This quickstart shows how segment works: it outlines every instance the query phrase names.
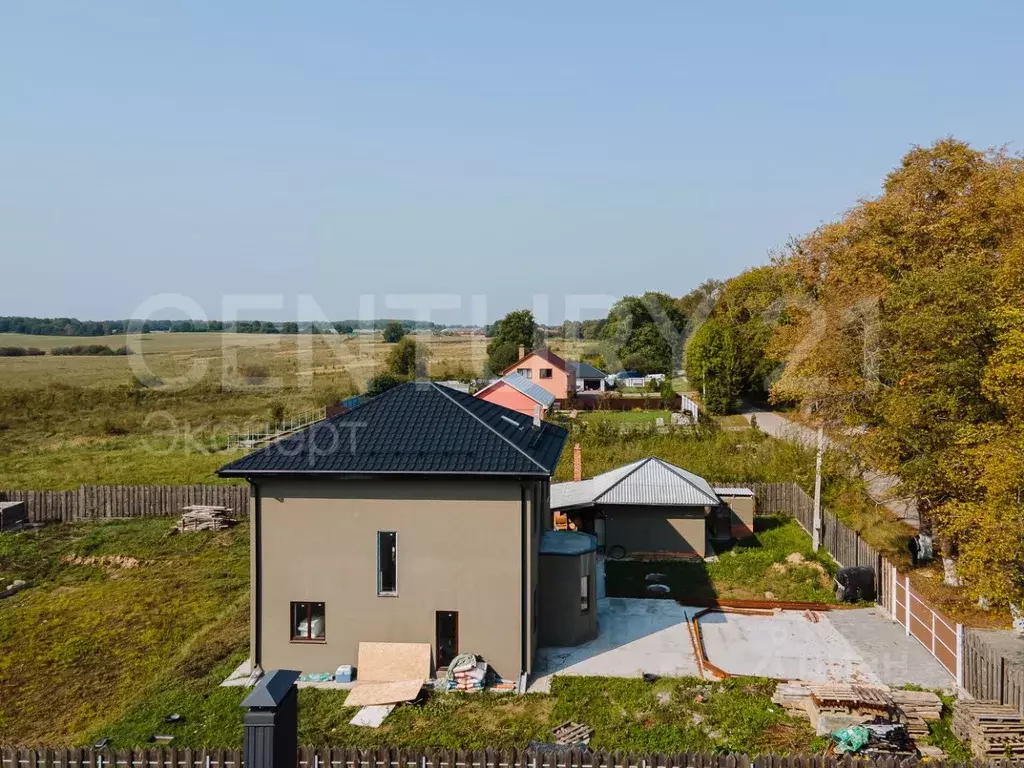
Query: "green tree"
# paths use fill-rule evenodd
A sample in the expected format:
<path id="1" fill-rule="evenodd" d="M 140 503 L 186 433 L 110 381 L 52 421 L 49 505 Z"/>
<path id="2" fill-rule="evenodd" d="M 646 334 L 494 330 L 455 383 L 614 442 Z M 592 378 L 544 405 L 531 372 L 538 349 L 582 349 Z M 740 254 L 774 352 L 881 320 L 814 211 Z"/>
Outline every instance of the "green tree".
<path id="1" fill-rule="evenodd" d="M 354 327 L 349 323 L 339 322 L 335 322 L 333 326 L 335 330 L 338 334 L 348 335 L 354 333 Z"/>
<path id="2" fill-rule="evenodd" d="M 281 327 L 281 333 L 284 334 L 295 335 L 299 333 L 299 328 L 297 322 L 284 322 Z"/>
<path id="3" fill-rule="evenodd" d="M 404 337 L 407 332 L 405 326 L 399 321 L 393 320 L 388 322 L 383 331 L 383 340 L 387 343 L 396 343 Z"/>
<path id="4" fill-rule="evenodd" d="M 702 392 L 703 405 L 711 414 L 724 414 L 730 412 L 743 393 L 743 374 L 739 351 L 733 329 L 727 324 L 713 317 L 704 323 L 689 339 L 687 347 L 687 379 Z"/>
<path id="5" fill-rule="evenodd" d="M 369 397 L 374 397 L 398 386 L 408 381 L 405 377 L 398 376 L 389 372 L 382 372 L 369 379 L 366 386 L 365 394 Z"/>
<path id="6" fill-rule="evenodd" d="M 542 339 L 539 335 L 539 331 L 531 310 L 519 310 L 510 312 L 491 326 L 491 339 L 487 347 L 488 361 L 487 370 L 496 375 L 510 366 L 519 358 L 518 350 L 521 345 L 527 352 L 541 345 Z"/>
<path id="7" fill-rule="evenodd" d="M 670 375 L 672 370 L 674 353 L 672 347 L 662 334 L 659 328 L 651 323 L 631 333 L 627 341 L 620 349 L 619 353 L 623 367 L 628 370 L 636 370 L 642 374 L 661 373 Z"/>
<path id="8" fill-rule="evenodd" d="M 417 343 L 411 336 L 405 336 L 396 343 L 390 350 L 387 362 L 387 369 L 391 374 L 409 379 L 414 378 L 426 378 L 430 351 L 426 345 Z"/>

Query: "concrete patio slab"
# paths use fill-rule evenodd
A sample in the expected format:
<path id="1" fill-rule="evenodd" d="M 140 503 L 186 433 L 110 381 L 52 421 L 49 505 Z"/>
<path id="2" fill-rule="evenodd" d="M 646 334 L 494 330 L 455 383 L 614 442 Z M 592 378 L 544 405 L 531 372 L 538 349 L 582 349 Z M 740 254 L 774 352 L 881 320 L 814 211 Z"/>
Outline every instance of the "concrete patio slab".
<path id="1" fill-rule="evenodd" d="M 664 676 L 698 675 L 698 669 L 688 628 L 689 618 L 696 609 L 684 607 L 670 600 L 606 598 L 597 602 L 599 635 L 595 640 L 577 647 L 563 648 L 541 648 L 534 680 L 529 687 L 529 692 L 548 692 L 553 675 L 635 677 L 648 673 Z"/>
<path id="2" fill-rule="evenodd" d="M 881 680 L 856 650 L 830 622 L 828 612 L 813 613 L 798 611 L 776 611 L 770 615 L 748 615 L 711 612 L 699 619 L 707 658 L 718 667 L 729 674 L 828 682 L 848 682 L 877 683 Z"/>
<path id="3" fill-rule="evenodd" d="M 911 683 L 931 689 L 939 688 L 952 689 L 954 682 L 953 676 L 914 638 L 907 636 L 903 627 L 892 621 L 876 608 L 830 611 L 829 621 L 871 667 L 883 683 L 896 686 Z"/>

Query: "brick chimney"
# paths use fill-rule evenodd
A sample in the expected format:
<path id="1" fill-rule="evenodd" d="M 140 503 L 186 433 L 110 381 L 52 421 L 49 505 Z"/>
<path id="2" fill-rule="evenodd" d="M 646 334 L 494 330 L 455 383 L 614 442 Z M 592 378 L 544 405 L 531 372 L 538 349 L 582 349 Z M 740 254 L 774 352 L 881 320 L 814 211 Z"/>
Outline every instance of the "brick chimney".
<path id="1" fill-rule="evenodd" d="M 518 350 L 518 359 L 521 360 L 525 357 L 526 352 L 525 347 L 524 345 L 519 345 Z"/>
<path id="2" fill-rule="evenodd" d="M 573 451 L 573 479 L 576 483 L 582 480 L 582 464 L 581 447 L 579 443 L 575 443 Z"/>

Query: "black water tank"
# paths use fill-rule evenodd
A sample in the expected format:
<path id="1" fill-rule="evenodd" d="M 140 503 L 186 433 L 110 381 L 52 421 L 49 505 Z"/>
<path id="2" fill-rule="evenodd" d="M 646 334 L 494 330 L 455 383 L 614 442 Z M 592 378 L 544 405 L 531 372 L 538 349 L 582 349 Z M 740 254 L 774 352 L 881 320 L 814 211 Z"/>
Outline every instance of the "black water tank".
<path id="1" fill-rule="evenodd" d="M 837 587 L 836 596 L 839 601 L 851 603 L 863 601 L 874 601 L 876 597 L 875 576 L 874 569 L 868 566 L 854 566 L 842 568 L 838 571 L 836 578 Z"/>

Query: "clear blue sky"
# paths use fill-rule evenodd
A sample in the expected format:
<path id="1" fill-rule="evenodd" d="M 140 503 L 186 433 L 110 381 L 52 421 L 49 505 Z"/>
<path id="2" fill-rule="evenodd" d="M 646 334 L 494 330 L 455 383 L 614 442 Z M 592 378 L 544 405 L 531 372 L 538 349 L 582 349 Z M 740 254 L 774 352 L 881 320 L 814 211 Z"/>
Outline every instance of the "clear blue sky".
<path id="1" fill-rule="evenodd" d="M 188 294 L 212 317 L 220 316 L 223 294 L 279 293 L 285 308 L 251 315 L 294 317 L 297 295 L 310 294 L 331 318 L 355 317 L 362 294 L 375 294 L 378 315 L 402 315 L 383 306 L 385 294 L 431 293 L 486 296 L 488 319 L 549 293 L 552 321 L 561 320 L 565 294 L 684 293 L 707 277 L 724 278 L 767 260 L 770 250 L 840 214 L 860 196 L 876 195 L 884 175 L 910 147 L 952 134 L 979 147 L 1009 144 L 1012 151 L 1024 150 L 1023 4 L 917 2 L 801 3 L 567 2 L 552 3 L 336 2 L 270 3 L 5 0 L 0 12 L 0 314 L 67 315 L 91 319 L 124 318 L 152 293 Z M 469 319 L 466 310 L 438 315 L 439 322 Z"/>

